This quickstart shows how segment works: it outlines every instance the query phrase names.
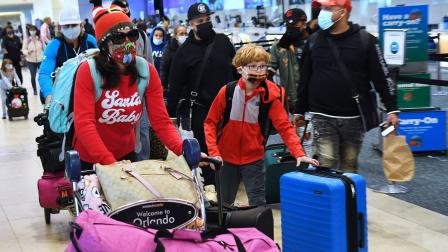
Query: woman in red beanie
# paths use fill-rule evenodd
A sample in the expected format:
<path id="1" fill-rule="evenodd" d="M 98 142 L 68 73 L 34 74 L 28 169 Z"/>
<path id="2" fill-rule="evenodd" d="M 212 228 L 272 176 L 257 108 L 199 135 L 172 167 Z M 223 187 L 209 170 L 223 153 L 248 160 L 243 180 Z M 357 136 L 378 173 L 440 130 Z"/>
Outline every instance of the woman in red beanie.
<path id="1" fill-rule="evenodd" d="M 168 116 L 163 99 L 161 81 L 153 65 L 149 64 L 142 58 L 136 56 L 136 47 L 135 43 L 139 34 L 127 15 L 119 7 L 108 9 L 99 7 L 93 10 L 96 32 L 95 36 L 100 49 L 100 53 L 94 57 L 94 64 L 85 62 L 80 65 L 76 76 L 74 92 L 74 122 L 75 128 L 74 149 L 79 152 L 82 163 L 82 169 L 91 169 L 93 164 L 98 163 L 106 165 L 122 160 L 136 161 L 135 148 L 136 140 L 134 130 L 143 112 L 143 105 L 147 108 L 149 119 L 156 134 L 167 147 L 179 156 L 182 152 L 182 141 L 178 133 Z M 95 74 L 90 71 L 95 68 L 102 78 L 103 82 L 100 92 L 95 92 L 94 78 Z M 139 93 L 138 84 L 142 78 L 149 81 L 145 90 Z M 146 103 L 142 101 L 141 96 L 143 96 Z"/>

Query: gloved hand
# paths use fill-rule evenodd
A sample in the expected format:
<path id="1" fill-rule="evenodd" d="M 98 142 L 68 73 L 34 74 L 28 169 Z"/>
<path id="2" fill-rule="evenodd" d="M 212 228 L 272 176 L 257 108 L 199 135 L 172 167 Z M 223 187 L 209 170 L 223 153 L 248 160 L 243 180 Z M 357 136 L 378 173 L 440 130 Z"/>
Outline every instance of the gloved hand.
<path id="1" fill-rule="evenodd" d="M 102 6 L 102 0 L 89 0 L 89 3 L 93 4 L 94 7 L 97 7 Z"/>

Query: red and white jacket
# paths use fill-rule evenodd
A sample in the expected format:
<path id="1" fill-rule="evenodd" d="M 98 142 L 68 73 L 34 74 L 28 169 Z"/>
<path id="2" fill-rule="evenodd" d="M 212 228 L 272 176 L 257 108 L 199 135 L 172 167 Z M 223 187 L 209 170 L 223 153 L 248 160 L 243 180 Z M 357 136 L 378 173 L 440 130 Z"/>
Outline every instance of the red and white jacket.
<path id="1" fill-rule="evenodd" d="M 130 85 L 130 76 L 121 76 L 120 83 L 117 87 L 103 91 L 99 100 L 95 102 L 95 90 L 88 63 L 84 61 L 79 68 L 76 77 L 74 92 L 74 117 L 75 135 L 73 143 L 74 149 L 79 152 L 81 160 L 91 163 L 99 163 L 105 165 L 111 164 L 135 150 L 135 135 L 134 130 L 143 112 L 143 104 L 139 96 L 137 83 Z M 150 82 L 145 94 L 146 106 L 150 123 L 156 134 L 167 147 L 179 156 L 182 152 L 182 141 L 176 129 L 169 118 L 163 99 L 162 88 L 159 76 L 153 65 L 149 64 Z"/>
<path id="2" fill-rule="evenodd" d="M 264 153 L 264 138 L 261 132 L 258 120 L 260 102 L 267 103 L 272 102 L 268 115 L 272 122 L 274 127 L 279 133 L 293 156 L 297 158 L 305 155 L 304 151 L 301 145 L 295 129 L 289 120 L 288 115 L 279 98 L 280 94 L 276 84 L 267 80 L 266 83 L 269 90 L 269 96 L 267 100 L 262 99 L 265 95 L 265 88 L 259 87 L 248 97 L 245 92 L 245 83 L 241 78 L 237 84 L 233 95 L 232 104 L 229 121 L 222 130 L 219 142 L 217 142 L 217 138 L 218 124 L 223 120 L 226 104 L 226 90 L 227 86 L 222 87 L 214 101 L 210 109 L 207 117 L 204 123 L 204 128 L 209 155 L 214 156 L 221 156 L 224 161 L 236 165 L 243 165 L 263 159 Z"/>

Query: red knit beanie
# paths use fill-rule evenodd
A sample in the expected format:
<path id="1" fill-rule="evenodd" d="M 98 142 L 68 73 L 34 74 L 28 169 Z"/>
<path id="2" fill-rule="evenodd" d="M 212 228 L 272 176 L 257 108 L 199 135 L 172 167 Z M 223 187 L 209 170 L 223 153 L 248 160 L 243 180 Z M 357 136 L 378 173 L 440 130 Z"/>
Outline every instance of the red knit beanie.
<path id="1" fill-rule="evenodd" d="M 134 26 L 130 18 L 123 12 L 121 8 L 113 4 L 110 9 L 105 8 L 101 7 L 97 7 L 93 9 L 93 19 L 95 26 L 95 36 L 98 43 L 99 44 L 104 41 L 111 32 L 115 30 L 126 29 L 133 29 Z"/>

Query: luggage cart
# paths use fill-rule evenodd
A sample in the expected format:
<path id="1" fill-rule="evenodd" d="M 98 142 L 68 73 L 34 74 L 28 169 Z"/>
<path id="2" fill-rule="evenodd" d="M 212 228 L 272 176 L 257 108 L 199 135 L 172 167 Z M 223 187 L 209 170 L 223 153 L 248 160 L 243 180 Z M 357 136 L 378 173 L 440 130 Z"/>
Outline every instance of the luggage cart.
<path id="1" fill-rule="evenodd" d="M 198 164 L 201 160 L 201 153 L 199 144 L 196 139 L 186 139 L 183 143 L 184 157 L 191 170 L 194 183 L 198 195 L 199 207 L 196 207 L 193 203 L 182 200 L 172 199 L 143 200 L 123 206 L 108 213 L 108 216 L 116 220 L 131 224 L 145 228 L 163 228 L 167 229 L 186 228 L 206 230 L 205 202 L 201 174 L 201 169 Z M 80 190 L 78 183 L 82 180 L 84 176 L 95 174 L 94 170 L 81 171 L 81 161 L 78 153 L 74 150 L 66 152 L 65 157 L 66 173 L 72 184 L 74 200 L 75 210 L 77 217 L 83 210 L 82 199 Z M 135 221 L 135 217 L 138 212 L 148 211 L 149 208 L 152 211 L 169 211 L 172 215 L 176 217 L 174 222 L 163 222 L 143 221 Z"/>

